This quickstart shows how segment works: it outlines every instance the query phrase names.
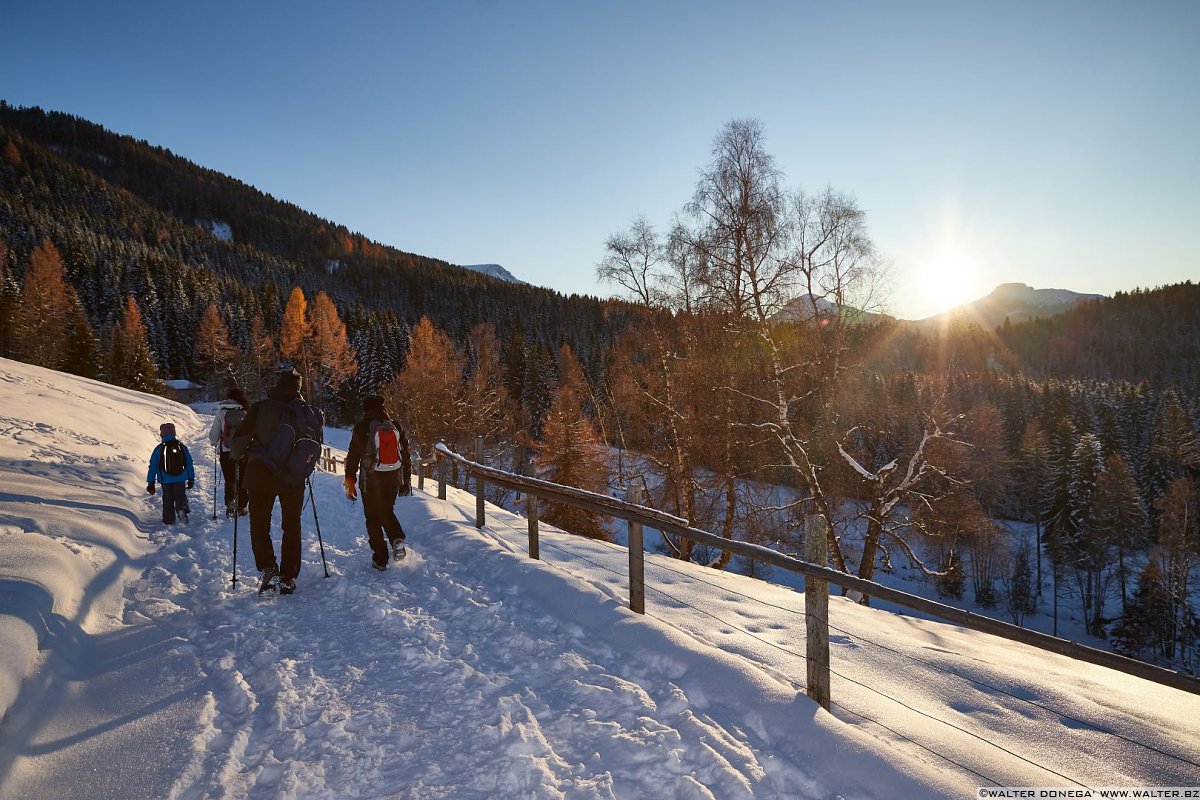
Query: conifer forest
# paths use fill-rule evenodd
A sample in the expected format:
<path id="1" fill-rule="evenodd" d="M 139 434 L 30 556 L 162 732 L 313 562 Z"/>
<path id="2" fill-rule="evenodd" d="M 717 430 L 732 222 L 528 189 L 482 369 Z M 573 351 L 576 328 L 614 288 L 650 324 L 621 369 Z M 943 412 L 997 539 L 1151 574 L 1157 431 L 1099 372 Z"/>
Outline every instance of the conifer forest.
<path id="1" fill-rule="evenodd" d="M 610 237 L 597 271 L 615 297 L 577 296 L 505 281 L 384 245 L 150 144 L 115 134 L 78 117 L 0 103 L 0 355 L 148 392 L 168 393 L 167 380 L 191 380 L 215 400 L 234 382 L 258 397 L 284 361 L 302 370 L 307 394 L 336 425 L 353 422 L 365 393 L 382 393 L 423 454 L 441 439 L 467 453 L 482 436 L 489 460 L 509 469 L 531 458 L 543 478 L 599 492 L 639 482 L 653 505 L 714 533 L 803 554 L 801 521 L 814 513 L 829 520 L 831 566 L 872 580 L 903 565 L 919 570 L 942 598 L 969 600 L 1014 623 L 1065 596 L 1081 609 L 1087 632 L 1125 653 L 1195 673 L 1200 669 L 1200 287 L 1191 282 L 1130 290 L 1049 316 L 985 327 L 962 317 L 943 325 L 916 324 L 879 313 L 888 289 L 887 263 L 871 242 L 868 216 L 849 195 L 831 188 L 811 194 L 789 183 L 766 150 L 759 122 L 735 119 L 718 131 L 695 186 L 679 186 L 679 212 L 671 221 L 638 219 Z M 684 540 L 663 537 L 658 547 L 678 559 L 755 573 L 765 570 Z M 543 519 L 584 536 L 607 537 L 604 521 L 574 509 L 551 509 Z"/>

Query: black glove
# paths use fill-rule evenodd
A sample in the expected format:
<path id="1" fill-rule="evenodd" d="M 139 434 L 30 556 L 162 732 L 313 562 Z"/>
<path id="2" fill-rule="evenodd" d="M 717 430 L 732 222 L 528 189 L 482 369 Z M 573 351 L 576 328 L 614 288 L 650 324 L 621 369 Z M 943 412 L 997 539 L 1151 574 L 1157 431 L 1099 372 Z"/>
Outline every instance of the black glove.
<path id="1" fill-rule="evenodd" d="M 187 482 L 187 489 L 189 490 L 193 489 L 194 485 L 194 479 L 188 479 Z"/>
<path id="2" fill-rule="evenodd" d="M 147 492 L 151 495 L 155 494 L 155 484 L 151 482 L 147 484 Z"/>

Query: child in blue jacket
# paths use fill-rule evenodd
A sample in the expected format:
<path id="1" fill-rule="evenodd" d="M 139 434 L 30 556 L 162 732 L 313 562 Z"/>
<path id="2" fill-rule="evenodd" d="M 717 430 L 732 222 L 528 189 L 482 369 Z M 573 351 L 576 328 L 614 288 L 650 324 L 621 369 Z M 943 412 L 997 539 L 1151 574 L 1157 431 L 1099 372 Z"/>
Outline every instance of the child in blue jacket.
<path id="1" fill-rule="evenodd" d="M 177 514 L 182 522 L 187 523 L 190 510 L 185 490 L 193 488 L 195 475 L 192 458 L 187 447 L 176 439 L 175 428 L 172 423 L 165 423 L 160 426 L 161 445 L 157 446 L 151 455 L 147 477 L 147 493 L 155 494 L 155 483 L 161 483 L 163 492 L 163 522 L 168 525 L 175 523 Z"/>

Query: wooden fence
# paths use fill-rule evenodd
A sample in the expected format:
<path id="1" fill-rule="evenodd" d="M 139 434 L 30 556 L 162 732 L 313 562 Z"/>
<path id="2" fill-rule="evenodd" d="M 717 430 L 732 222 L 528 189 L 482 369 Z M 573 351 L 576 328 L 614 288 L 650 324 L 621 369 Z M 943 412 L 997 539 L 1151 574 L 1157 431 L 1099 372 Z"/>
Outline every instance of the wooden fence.
<path id="1" fill-rule="evenodd" d="M 806 692 L 824 707 L 829 709 L 828 590 L 829 583 L 969 628 L 1112 669 L 1195 694 L 1200 694 L 1200 680 L 1196 677 L 959 609 L 829 568 L 827 528 L 823 516 L 807 517 L 805 561 L 756 544 L 727 539 L 689 526 L 684 519 L 639 504 L 641 497 L 632 490 L 627 501 L 485 466 L 478 442 L 475 461 L 466 458 L 439 442 L 432 457 L 437 461 L 438 497 L 445 500 L 450 464 L 457 463 L 474 479 L 476 496 L 476 528 L 485 525 L 485 489 L 488 483 L 526 495 L 529 557 L 538 559 L 538 499 L 543 499 L 622 519 L 629 523 L 629 607 L 637 613 L 645 613 L 645 596 L 642 528 L 646 526 L 805 576 L 808 677 Z M 417 487 L 423 488 L 423 467 Z"/>

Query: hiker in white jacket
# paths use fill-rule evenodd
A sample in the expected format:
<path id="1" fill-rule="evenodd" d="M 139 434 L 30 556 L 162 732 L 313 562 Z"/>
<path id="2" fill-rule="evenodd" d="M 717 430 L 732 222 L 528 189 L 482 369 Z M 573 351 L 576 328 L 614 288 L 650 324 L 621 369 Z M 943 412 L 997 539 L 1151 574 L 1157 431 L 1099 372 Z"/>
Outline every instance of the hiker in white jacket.
<path id="1" fill-rule="evenodd" d="M 240 485 L 237 464 L 229 455 L 229 442 L 238 424 L 244 419 L 249 407 L 248 398 L 240 388 L 232 387 L 227 394 L 227 398 L 220 403 L 209 433 L 209 440 L 218 451 L 224 483 L 224 499 L 227 517 L 242 516 L 247 513 L 248 496 L 246 488 Z M 234 501 L 236 491 L 236 506 Z"/>

